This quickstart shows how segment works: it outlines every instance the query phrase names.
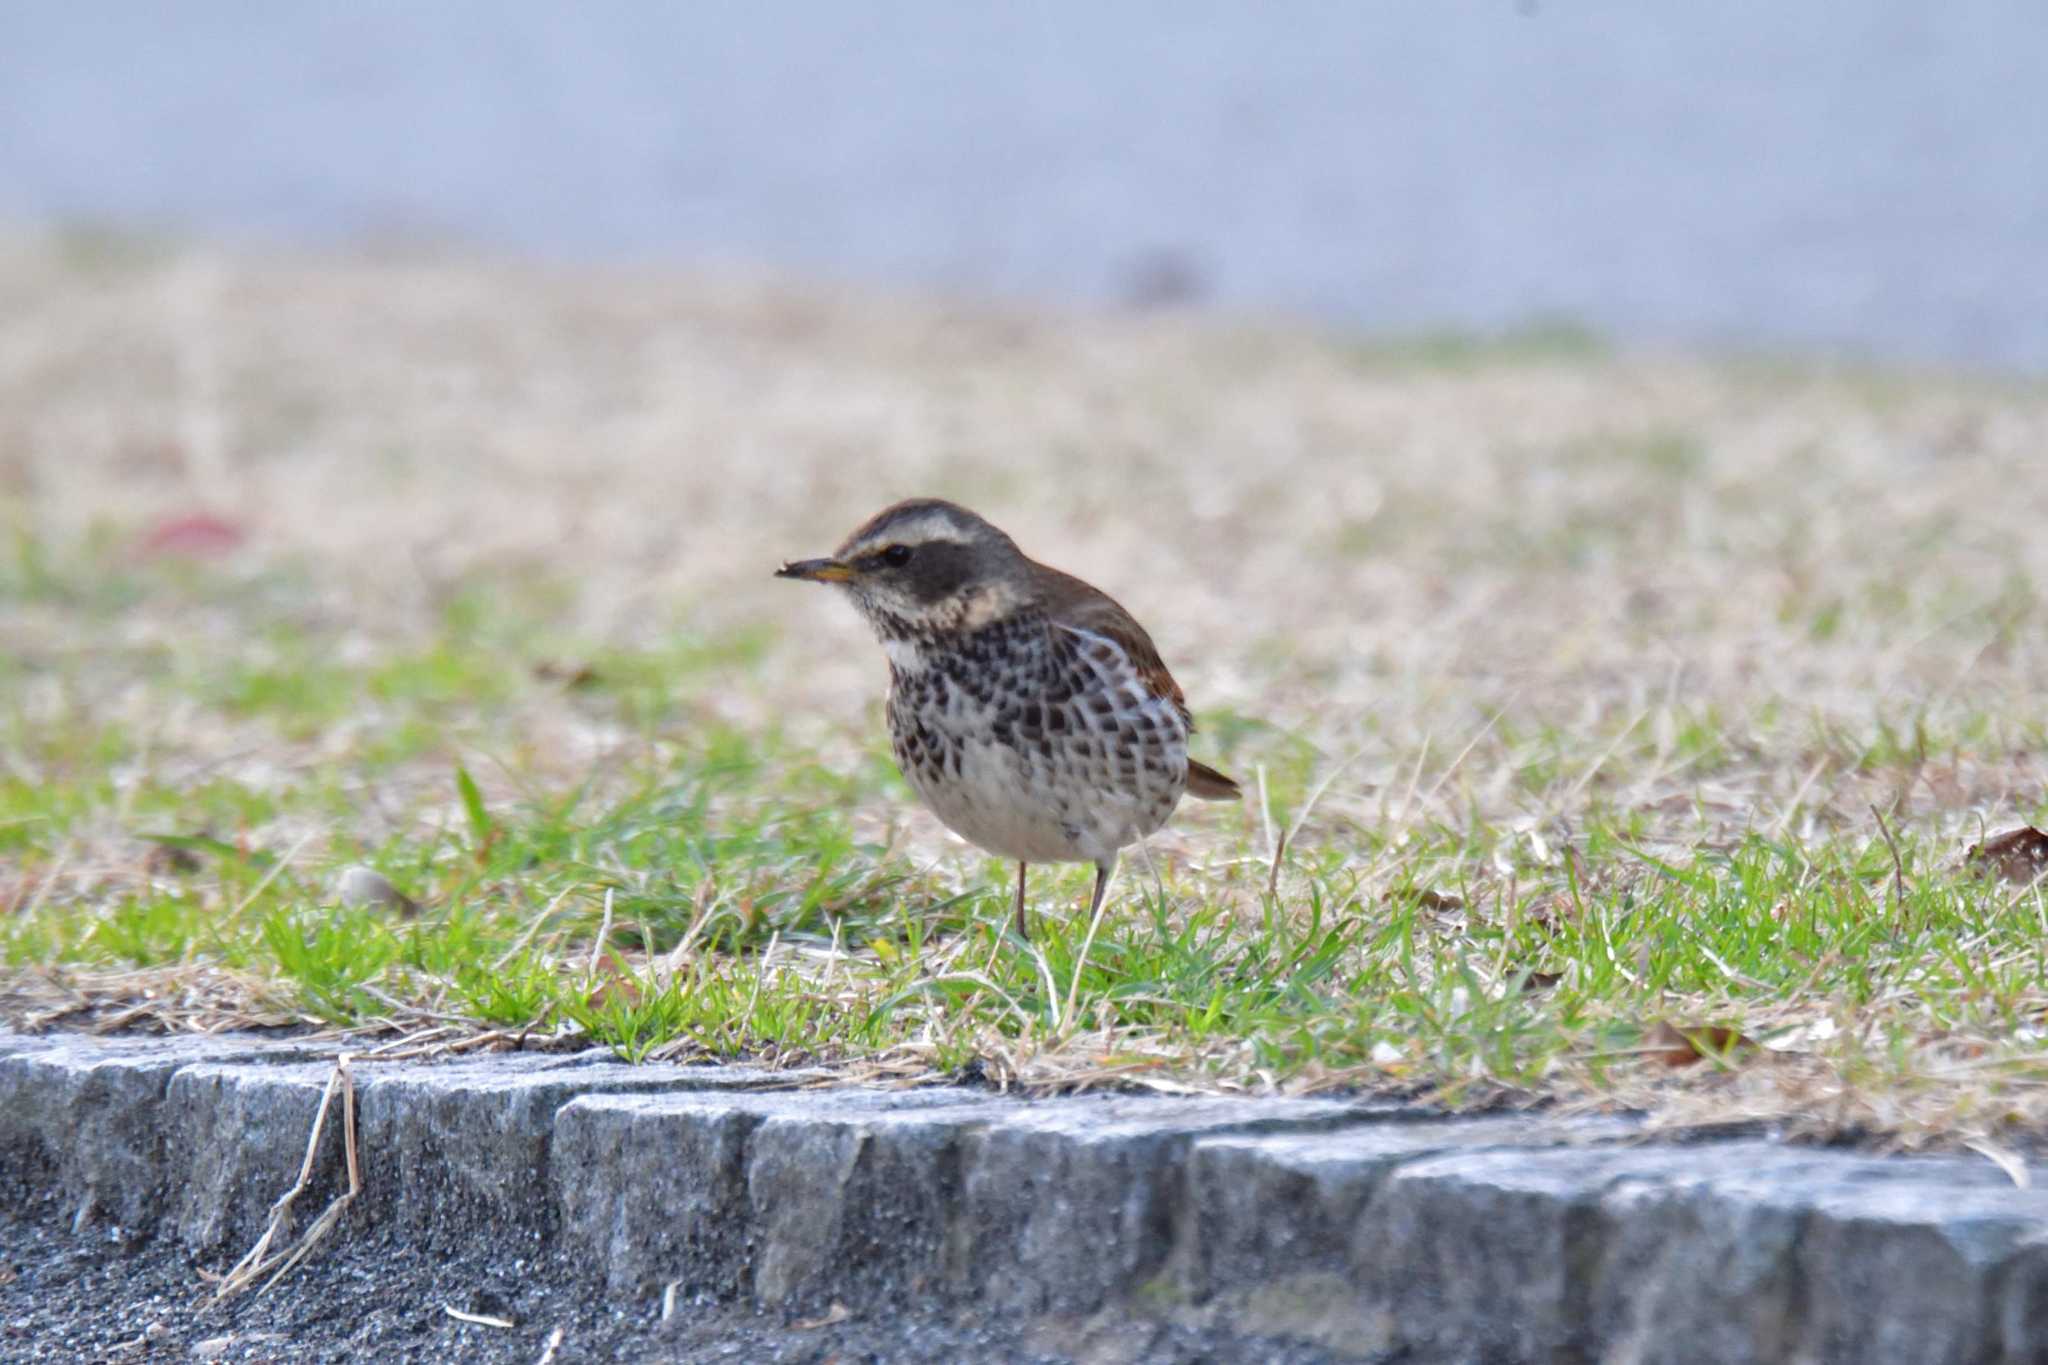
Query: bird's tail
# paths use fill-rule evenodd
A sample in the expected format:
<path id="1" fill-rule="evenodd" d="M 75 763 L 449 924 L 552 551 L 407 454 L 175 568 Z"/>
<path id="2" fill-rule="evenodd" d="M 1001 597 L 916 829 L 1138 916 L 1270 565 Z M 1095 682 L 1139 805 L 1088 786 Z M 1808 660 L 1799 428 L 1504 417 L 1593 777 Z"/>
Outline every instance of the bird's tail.
<path id="1" fill-rule="evenodd" d="M 1241 798 L 1241 789 L 1236 781 L 1215 769 L 1191 759 L 1188 765 L 1187 791 L 1189 795 L 1206 800 L 1236 800 Z"/>

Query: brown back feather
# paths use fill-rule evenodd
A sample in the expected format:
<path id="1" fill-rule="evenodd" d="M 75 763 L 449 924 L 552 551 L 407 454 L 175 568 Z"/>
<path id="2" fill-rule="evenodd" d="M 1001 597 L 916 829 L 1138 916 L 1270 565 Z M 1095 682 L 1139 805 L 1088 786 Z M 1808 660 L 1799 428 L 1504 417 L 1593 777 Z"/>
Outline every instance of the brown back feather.
<path id="1" fill-rule="evenodd" d="M 1051 621 L 1095 633 L 1113 641 L 1129 656 L 1148 691 L 1156 698 L 1172 702 L 1191 735 L 1196 727 L 1183 692 L 1166 667 L 1150 637 L 1132 615 L 1111 597 L 1076 577 L 1034 562 L 1032 566 L 1037 594 Z M 1207 765 L 1189 760 L 1188 794 L 1208 800 L 1235 800 L 1241 795 L 1237 782 Z"/>
<path id="2" fill-rule="evenodd" d="M 1192 733 L 1193 719 L 1181 689 L 1166 667 L 1149 636 L 1130 613 L 1108 595 L 1072 575 L 1034 563 L 1038 594 L 1051 621 L 1099 634 L 1115 642 L 1128 655 L 1150 695 L 1172 703 Z"/>

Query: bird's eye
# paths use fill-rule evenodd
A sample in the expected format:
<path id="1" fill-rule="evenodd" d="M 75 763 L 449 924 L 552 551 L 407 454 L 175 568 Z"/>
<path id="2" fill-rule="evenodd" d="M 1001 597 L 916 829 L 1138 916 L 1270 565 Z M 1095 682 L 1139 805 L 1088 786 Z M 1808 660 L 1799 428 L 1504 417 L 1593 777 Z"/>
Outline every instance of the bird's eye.
<path id="1" fill-rule="evenodd" d="M 900 567 L 908 563 L 912 556 L 912 547 L 898 544 L 890 546 L 880 552 L 879 559 L 886 566 L 893 568 Z"/>

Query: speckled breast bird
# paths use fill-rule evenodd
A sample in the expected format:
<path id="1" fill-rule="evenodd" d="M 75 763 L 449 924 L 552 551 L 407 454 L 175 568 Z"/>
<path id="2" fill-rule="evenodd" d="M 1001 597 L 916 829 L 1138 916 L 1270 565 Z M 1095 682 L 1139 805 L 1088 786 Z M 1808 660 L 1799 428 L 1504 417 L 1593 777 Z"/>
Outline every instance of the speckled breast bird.
<path id="1" fill-rule="evenodd" d="M 836 585 L 850 596 L 879 638 L 891 668 L 887 715 L 894 755 L 906 779 L 944 824 L 977 846 L 1019 863 L 1014 918 L 1027 939 L 1026 870 L 1032 862 L 1089 861 L 1098 869 L 1088 916 L 1098 913 L 1120 850 L 1163 826 L 1185 793 L 1204 799 L 1237 799 L 1236 782 L 1187 756 L 1193 720 L 1183 695 L 1142 626 L 1116 602 L 1084 581 L 1029 559 L 1006 534 L 967 508 L 938 499 L 916 499 L 889 506 L 858 528 L 831 557 L 784 563 L 777 576 Z"/>

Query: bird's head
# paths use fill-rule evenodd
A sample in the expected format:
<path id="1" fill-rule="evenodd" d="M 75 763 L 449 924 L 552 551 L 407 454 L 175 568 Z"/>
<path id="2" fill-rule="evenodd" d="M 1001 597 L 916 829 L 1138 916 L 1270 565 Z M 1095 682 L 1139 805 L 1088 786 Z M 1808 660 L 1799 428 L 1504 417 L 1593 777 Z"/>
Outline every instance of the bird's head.
<path id="1" fill-rule="evenodd" d="M 847 592 L 885 640 L 923 633 L 977 629 L 1010 615 L 1029 601 L 1032 565 L 1007 535 L 968 509 L 936 498 L 900 502 L 878 513 L 850 535 L 831 557 L 784 563 L 776 576 L 836 585 Z"/>

